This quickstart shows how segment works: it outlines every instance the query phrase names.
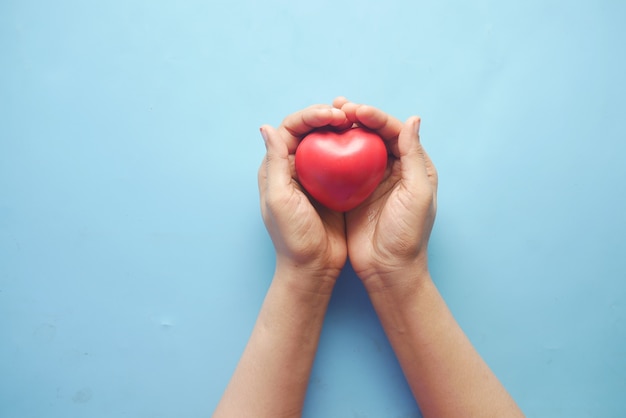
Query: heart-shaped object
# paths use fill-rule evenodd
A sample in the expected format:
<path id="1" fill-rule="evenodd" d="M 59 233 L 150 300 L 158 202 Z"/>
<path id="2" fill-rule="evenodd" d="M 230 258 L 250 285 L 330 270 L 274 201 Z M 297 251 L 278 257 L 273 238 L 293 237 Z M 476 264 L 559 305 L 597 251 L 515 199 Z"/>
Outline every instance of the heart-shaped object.
<path id="1" fill-rule="evenodd" d="M 365 200 L 376 188 L 383 178 L 387 163 L 387 152 L 386 147 L 381 137 L 374 132 L 358 127 L 340 131 L 329 128 L 324 128 L 313 131 L 303 138 L 296 150 L 295 159 L 295 167 L 299 182 L 313 198 L 325 206 L 333 210 L 343 212 L 353 209 Z"/>

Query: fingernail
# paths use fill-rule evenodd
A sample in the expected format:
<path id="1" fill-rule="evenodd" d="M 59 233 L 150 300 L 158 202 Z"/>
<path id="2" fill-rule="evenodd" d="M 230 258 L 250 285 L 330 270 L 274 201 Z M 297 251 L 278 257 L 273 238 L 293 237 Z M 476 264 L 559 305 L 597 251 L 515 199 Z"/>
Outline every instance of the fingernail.
<path id="1" fill-rule="evenodd" d="M 264 141 L 267 147 L 267 143 L 268 137 L 267 139 L 267 134 L 263 128 L 264 127 L 260 127 L 259 130 Z"/>
<path id="2" fill-rule="evenodd" d="M 418 117 L 415 123 L 415 129 L 418 135 L 419 135 L 420 132 L 421 118 Z"/>

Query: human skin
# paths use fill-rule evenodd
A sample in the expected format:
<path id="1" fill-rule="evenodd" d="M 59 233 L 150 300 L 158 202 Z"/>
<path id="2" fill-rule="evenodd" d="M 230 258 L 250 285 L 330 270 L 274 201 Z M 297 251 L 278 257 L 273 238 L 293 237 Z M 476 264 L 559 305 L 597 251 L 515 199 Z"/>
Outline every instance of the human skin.
<path id="1" fill-rule="evenodd" d="M 349 258 L 356 274 L 361 278 L 423 415 L 427 417 L 522 417 L 523 413 L 474 348 L 454 318 L 437 289 L 429 273 L 427 248 L 436 213 L 438 179 L 435 167 L 421 144 L 419 136 L 420 119 L 414 116 L 404 123 L 370 106 L 354 104 L 343 98 L 337 98 L 333 103 L 335 107 L 342 109 L 351 122 L 376 130 L 386 142 L 390 152 L 388 174 L 372 196 L 357 208 L 346 214 L 346 232 Z"/>
<path id="2" fill-rule="evenodd" d="M 215 412 L 213 417 L 301 417 L 307 386 L 324 318 L 335 282 L 346 262 L 347 252 L 344 215 L 310 202 L 295 179 L 294 153 L 300 139 L 314 128 L 325 126 L 348 127 L 350 123 L 341 110 L 326 105 L 311 107 L 287 117 L 277 130 L 266 125 L 261 128 L 267 151 L 258 176 L 262 216 L 276 251 L 276 266 L 274 276 L 248 343 L 231 380 Z"/>
<path id="3" fill-rule="evenodd" d="M 259 186 L 262 216 L 276 250 L 276 271 L 249 341 L 213 417 L 301 417 L 307 386 L 325 314 L 335 282 L 349 255 L 354 270 L 363 282 L 424 417 L 515 417 L 524 415 L 474 348 L 453 317 L 429 274 L 427 248 L 436 213 L 437 172 L 419 139 L 420 118 L 412 116 L 404 123 L 371 106 L 359 105 L 339 96 L 331 106 L 316 105 L 287 117 L 277 130 L 267 125 L 260 128 L 268 151 L 259 170 Z M 371 196 L 358 207 L 347 213 L 333 212 L 309 199 L 298 183 L 293 161 L 297 144 L 310 130 L 328 125 L 343 128 L 355 125 L 375 130 L 385 141 L 389 154 L 389 162 L 384 179 Z"/>

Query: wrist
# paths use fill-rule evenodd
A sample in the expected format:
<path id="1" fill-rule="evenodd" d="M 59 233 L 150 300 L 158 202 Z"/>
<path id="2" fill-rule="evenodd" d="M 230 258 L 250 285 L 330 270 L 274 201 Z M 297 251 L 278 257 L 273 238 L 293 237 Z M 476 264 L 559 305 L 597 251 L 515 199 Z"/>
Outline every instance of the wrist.
<path id="1" fill-rule="evenodd" d="M 402 298 L 413 294 L 421 288 L 426 283 L 432 281 L 428 268 L 426 260 L 415 260 L 415 261 L 399 265 L 379 266 L 361 274 L 360 277 L 369 295 L 382 294 L 387 294 L 393 297 Z"/>
<path id="2" fill-rule="evenodd" d="M 341 272 L 341 268 L 320 267 L 308 265 L 300 265 L 291 261 L 278 258 L 276 264 L 273 282 L 286 287 L 288 291 L 294 294 L 330 296 L 338 277 Z"/>

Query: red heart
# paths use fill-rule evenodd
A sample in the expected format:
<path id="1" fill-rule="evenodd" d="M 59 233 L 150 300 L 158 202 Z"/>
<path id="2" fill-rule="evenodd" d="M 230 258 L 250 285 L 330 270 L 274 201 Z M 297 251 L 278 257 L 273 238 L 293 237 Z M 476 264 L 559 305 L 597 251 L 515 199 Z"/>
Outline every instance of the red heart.
<path id="1" fill-rule="evenodd" d="M 374 191 L 384 176 L 387 162 L 387 151 L 384 143 L 380 136 L 373 132 L 362 128 L 352 128 L 342 131 L 338 131 L 326 128 L 313 131 L 303 138 L 296 150 L 295 159 L 295 167 L 299 182 L 308 192 L 312 197 L 325 206 L 333 210 L 342 212 L 351 210 L 360 204 Z"/>

